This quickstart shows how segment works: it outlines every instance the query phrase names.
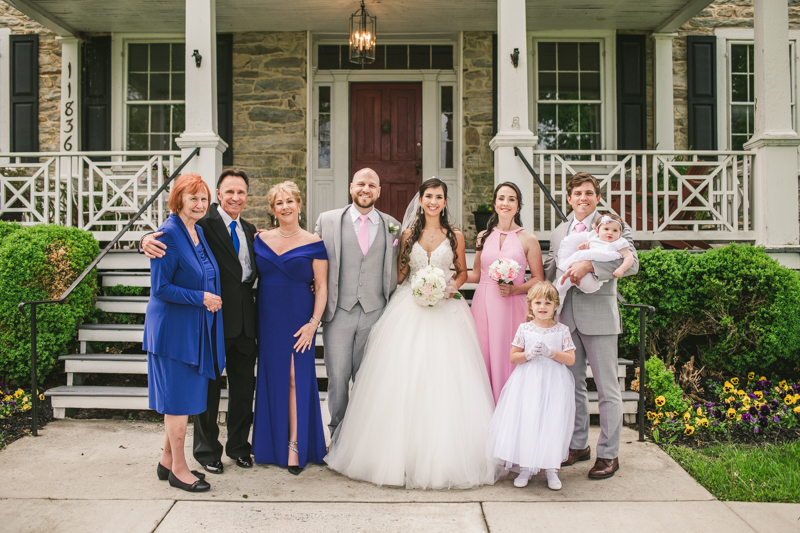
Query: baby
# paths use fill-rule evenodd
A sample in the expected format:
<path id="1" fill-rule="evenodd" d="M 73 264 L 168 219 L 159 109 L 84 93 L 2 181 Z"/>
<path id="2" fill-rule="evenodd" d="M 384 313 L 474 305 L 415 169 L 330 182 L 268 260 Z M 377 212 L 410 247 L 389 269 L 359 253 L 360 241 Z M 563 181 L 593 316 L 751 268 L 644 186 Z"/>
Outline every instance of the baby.
<path id="1" fill-rule="evenodd" d="M 622 237 L 623 229 L 623 220 L 615 214 L 603 214 L 596 223 L 593 231 L 573 234 L 564 238 L 559 249 L 557 260 L 557 265 L 560 271 L 564 272 L 574 263 L 586 260 L 608 262 L 623 259 L 622 265 L 613 272 L 614 277 L 622 277 L 627 270 L 634 264 L 634 256 L 630 250 L 628 241 Z M 597 291 L 605 281 L 597 280 L 592 273 L 587 273 L 576 285 L 583 293 L 592 293 Z M 567 292 L 574 285 L 567 276 L 564 280 L 558 279 L 556 285 L 562 305 Z M 559 314 L 561 310 L 561 304 L 558 310 Z"/>

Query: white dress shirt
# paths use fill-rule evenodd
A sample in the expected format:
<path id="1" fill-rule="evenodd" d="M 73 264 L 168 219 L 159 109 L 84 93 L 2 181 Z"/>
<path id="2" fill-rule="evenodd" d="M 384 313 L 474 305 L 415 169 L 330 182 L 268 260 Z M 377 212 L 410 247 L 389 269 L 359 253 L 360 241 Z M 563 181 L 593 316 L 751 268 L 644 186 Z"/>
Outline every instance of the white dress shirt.
<path id="1" fill-rule="evenodd" d="M 597 210 L 595 210 L 582 220 L 579 220 L 574 216 L 569 228 L 568 234 L 572 234 L 574 227 L 577 223 L 582 222 L 586 227 L 585 231 L 591 230 L 591 225 L 593 221 L 597 214 Z"/>
<path id="2" fill-rule="evenodd" d="M 238 255 L 239 261 L 242 267 L 242 281 L 244 281 L 250 277 L 252 273 L 252 269 L 250 259 L 248 243 L 248 239 L 252 240 L 254 237 L 247 237 L 244 232 L 239 215 L 236 219 L 236 230 L 240 245 Z M 231 234 L 231 229 L 230 225 L 233 220 L 231 216 L 220 207 L 218 207 L 218 213 L 224 222 L 229 235 Z"/>
<path id="3" fill-rule="evenodd" d="M 367 227 L 369 231 L 369 245 L 371 246 L 376 238 L 381 221 L 378 213 L 374 208 L 366 215 L 368 216 L 367 223 Z M 351 204 L 349 211 L 352 219 L 356 235 L 358 237 L 361 224 L 360 217 L 361 213 Z"/>

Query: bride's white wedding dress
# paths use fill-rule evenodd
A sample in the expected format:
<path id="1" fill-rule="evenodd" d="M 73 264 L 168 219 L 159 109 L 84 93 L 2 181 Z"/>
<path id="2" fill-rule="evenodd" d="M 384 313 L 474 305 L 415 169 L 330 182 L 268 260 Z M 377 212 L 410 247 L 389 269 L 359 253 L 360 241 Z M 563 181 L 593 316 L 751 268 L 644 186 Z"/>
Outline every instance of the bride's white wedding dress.
<path id="1" fill-rule="evenodd" d="M 416 242 L 410 255 L 410 274 L 391 297 L 383 314 L 371 332 L 346 413 L 325 461 L 333 469 L 349 477 L 378 484 L 427 489 L 465 488 L 494 483 L 499 473 L 498 467 L 486 458 L 486 443 L 494 402 L 473 319 L 464 299 L 443 299 L 432 307 L 420 307 L 411 295 L 410 280 L 413 274 L 429 264 L 428 253 Z M 448 272 L 452 266 L 453 253 L 446 240 L 431 253 L 430 264 Z"/>

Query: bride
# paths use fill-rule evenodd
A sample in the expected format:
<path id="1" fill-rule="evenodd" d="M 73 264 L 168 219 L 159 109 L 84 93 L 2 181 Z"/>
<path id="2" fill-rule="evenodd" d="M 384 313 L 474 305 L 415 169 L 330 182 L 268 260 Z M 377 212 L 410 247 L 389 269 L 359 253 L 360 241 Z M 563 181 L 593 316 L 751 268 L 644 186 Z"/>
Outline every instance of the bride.
<path id="1" fill-rule="evenodd" d="M 427 489 L 465 488 L 494 483 L 499 473 L 495 465 L 486 459 L 485 447 L 494 402 L 473 319 L 464 299 L 451 298 L 467 277 L 463 234 L 447 222 L 447 184 L 433 177 L 423 183 L 404 220 L 398 271 L 399 286 L 371 332 L 345 417 L 338 429 L 326 460 L 329 467 L 349 477 L 378 484 Z M 455 266 L 455 277 L 449 282 L 445 297 L 432 307 L 422 307 L 416 303 L 411 291 L 411 276 L 430 264 L 448 273 Z"/>

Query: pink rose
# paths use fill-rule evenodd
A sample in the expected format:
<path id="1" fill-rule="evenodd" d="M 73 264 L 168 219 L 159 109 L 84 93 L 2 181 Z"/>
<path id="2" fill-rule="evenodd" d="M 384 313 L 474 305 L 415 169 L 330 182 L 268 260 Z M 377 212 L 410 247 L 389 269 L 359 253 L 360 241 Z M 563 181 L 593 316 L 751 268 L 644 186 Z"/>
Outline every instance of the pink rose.
<path id="1" fill-rule="evenodd" d="M 398 239 L 395 239 L 393 242 L 393 247 L 399 246 L 398 245 L 398 241 L 399 243 Z"/>
<path id="2" fill-rule="evenodd" d="M 501 277 L 501 274 L 496 270 L 492 272 L 490 276 L 494 281 L 499 281 Z"/>

